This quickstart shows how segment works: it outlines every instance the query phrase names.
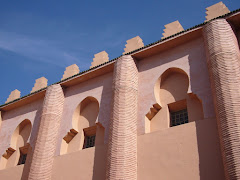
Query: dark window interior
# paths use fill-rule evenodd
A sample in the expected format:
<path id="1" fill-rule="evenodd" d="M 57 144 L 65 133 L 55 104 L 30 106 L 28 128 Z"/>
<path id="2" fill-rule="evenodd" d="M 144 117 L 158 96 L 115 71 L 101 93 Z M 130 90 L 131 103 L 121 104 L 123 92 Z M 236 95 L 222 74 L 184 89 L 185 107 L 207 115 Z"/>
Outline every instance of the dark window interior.
<path id="1" fill-rule="evenodd" d="M 171 120 L 171 126 L 176 126 L 190 122 L 188 120 L 188 116 L 187 109 L 185 109 L 178 111 L 174 112 L 170 112 Z"/>
<path id="2" fill-rule="evenodd" d="M 87 148 L 94 147 L 95 145 L 95 139 L 96 135 L 91 135 L 93 136 L 85 136 L 84 149 Z"/>
<path id="3" fill-rule="evenodd" d="M 27 154 L 20 153 L 20 157 L 19 160 L 18 165 L 25 164 L 27 156 Z"/>

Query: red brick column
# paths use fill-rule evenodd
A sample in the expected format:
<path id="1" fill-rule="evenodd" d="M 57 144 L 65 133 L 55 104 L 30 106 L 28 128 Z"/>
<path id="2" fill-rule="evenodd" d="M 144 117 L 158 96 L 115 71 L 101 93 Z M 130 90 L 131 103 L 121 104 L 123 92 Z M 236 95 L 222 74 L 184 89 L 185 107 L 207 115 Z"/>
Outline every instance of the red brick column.
<path id="1" fill-rule="evenodd" d="M 136 65 L 134 61 L 130 55 L 120 57 L 115 64 L 114 72 L 113 87 L 113 102 L 112 117 L 110 122 L 109 141 L 108 147 L 107 168 L 106 179 L 111 180 L 137 180 L 137 108 L 138 86 L 138 71 Z"/>
<path id="2" fill-rule="evenodd" d="M 208 60 L 207 60 L 211 83 L 213 96 L 215 105 L 215 111 L 217 120 L 222 153 L 226 179 L 240 179 L 240 56 L 238 44 L 236 37 L 231 27 L 225 19 L 218 19 L 211 22 L 204 26 L 203 31 L 206 51 Z"/>
<path id="3" fill-rule="evenodd" d="M 63 110 L 64 96 L 61 86 L 57 84 L 58 85 L 53 85 L 47 88 L 46 94 L 44 100 L 42 113 L 40 119 L 41 119 L 37 137 L 36 139 L 35 146 L 33 153 L 32 161 L 30 165 L 29 180 L 49 180 L 51 179 L 54 156 L 56 148 L 56 144 L 62 115 Z"/>

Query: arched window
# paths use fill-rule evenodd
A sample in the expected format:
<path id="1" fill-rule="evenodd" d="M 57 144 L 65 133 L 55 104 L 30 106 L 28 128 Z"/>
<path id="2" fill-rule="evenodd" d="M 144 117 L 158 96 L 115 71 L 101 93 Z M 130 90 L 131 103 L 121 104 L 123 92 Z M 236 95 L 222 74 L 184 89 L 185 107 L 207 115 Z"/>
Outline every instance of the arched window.
<path id="1" fill-rule="evenodd" d="M 192 121 L 199 120 L 203 118 L 203 113 L 202 104 L 198 97 L 192 93 L 188 93 L 189 83 L 189 79 L 187 74 L 182 70 L 178 68 L 170 68 L 164 72 L 160 77 L 156 83 L 154 89 L 155 98 L 157 103 L 152 106 L 149 111 L 146 115 L 145 122 L 146 132 L 150 132 L 184 124 Z"/>
<path id="2" fill-rule="evenodd" d="M 26 119 L 20 123 L 17 127 L 12 135 L 11 139 L 10 146 L 2 156 L 1 159 L 0 165 L 0 169 L 4 169 L 10 167 L 16 166 L 17 165 L 24 164 L 26 160 L 28 151 L 29 149 L 29 144 L 27 143 L 31 132 L 32 127 L 31 122 L 27 119 Z"/>
<path id="3" fill-rule="evenodd" d="M 98 142 L 103 141 L 104 128 L 99 124 L 96 124 L 96 120 L 98 116 L 99 110 L 99 104 L 97 100 L 95 98 L 91 97 L 87 97 L 78 105 L 74 112 L 72 120 L 72 128 L 68 133 L 63 139 L 61 149 L 61 154 L 64 154 L 87 148 L 92 147 Z"/>

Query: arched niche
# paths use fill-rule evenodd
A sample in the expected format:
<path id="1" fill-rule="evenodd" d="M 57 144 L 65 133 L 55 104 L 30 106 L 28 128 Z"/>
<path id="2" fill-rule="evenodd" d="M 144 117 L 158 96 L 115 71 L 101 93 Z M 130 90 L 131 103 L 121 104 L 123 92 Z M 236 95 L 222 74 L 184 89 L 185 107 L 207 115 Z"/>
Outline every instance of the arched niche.
<path id="1" fill-rule="evenodd" d="M 160 76 L 155 84 L 154 91 L 155 96 L 157 103 L 158 103 L 162 106 L 173 102 L 178 101 L 185 98 L 186 97 L 189 85 L 189 79 L 187 73 L 181 69 L 177 68 L 169 68 Z"/>
<path id="2" fill-rule="evenodd" d="M 95 125 L 97 117 L 98 117 L 99 109 L 99 104 L 97 100 L 93 97 L 87 97 L 79 104 L 75 110 L 73 115 L 72 122 L 73 129 L 74 129 L 78 131 L 85 128 Z"/>
<path id="3" fill-rule="evenodd" d="M 179 68 L 169 68 L 160 76 L 155 84 L 154 89 L 154 93 L 157 103 L 152 106 L 149 111 L 146 115 L 145 120 L 145 131 L 146 133 L 164 129 L 168 128 L 172 126 L 179 125 L 197 120 L 203 119 L 203 110 L 201 100 L 195 95 L 191 93 L 188 93 L 189 83 L 189 78 L 186 72 Z M 183 118 L 177 119 L 174 123 L 174 115 L 175 113 L 177 118 L 183 115 L 186 121 L 182 121 Z"/>
<path id="4" fill-rule="evenodd" d="M 29 147 L 29 144 L 27 143 L 31 132 L 32 126 L 31 121 L 27 119 L 25 119 L 19 124 L 13 133 L 11 137 L 10 147 L 6 150 L 6 152 L 2 155 L 0 165 L 0 169 L 3 169 L 15 166 L 18 164 L 24 164 L 26 159 Z"/>
<path id="5" fill-rule="evenodd" d="M 73 114 L 72 121 L 72 128 L 64 138 L 63 137 L 61 148 L 61 154 L 64 154 L 77 151 L 83 149 L 84 147 L 84 141 L 86 141 L 86 136 L 96 136 L 95 144 L 101 143 L 103 142 L 104 130 L 103 125 L 102 127 L 100 123 L 95 124 L 98 116 L 99 110 L 99 104 L 97 100 L 93 97 L 89 96 L 84 99 L 76 108 Z"/>

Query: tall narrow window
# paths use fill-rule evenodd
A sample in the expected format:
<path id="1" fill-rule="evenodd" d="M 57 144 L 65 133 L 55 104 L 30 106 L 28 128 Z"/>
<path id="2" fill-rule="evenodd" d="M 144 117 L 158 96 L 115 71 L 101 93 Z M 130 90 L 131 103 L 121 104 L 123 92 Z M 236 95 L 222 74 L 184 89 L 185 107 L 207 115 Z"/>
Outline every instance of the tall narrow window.
<path id="1" fill-rule="evenodd" d="M 178 111 L 174 112 L 170 112 L 171 118 L 171 126 L 175 126 L 183 124 L 188 123 L 188 114 L 187 109 L 185 109 Z"/>

